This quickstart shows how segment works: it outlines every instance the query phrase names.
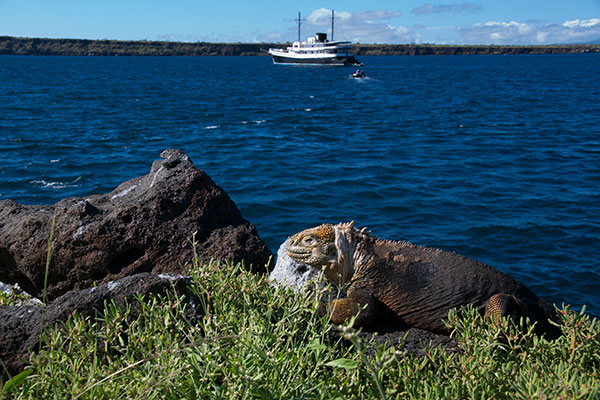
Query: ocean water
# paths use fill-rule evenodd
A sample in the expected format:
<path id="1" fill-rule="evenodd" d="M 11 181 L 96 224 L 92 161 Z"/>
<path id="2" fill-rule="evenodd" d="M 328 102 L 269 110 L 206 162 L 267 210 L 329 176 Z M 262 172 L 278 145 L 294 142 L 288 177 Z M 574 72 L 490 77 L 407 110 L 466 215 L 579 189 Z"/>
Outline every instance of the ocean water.
<path id="1" fill-rule="evenodd" d="M 600 54 L 577 55 L 396 57 L 362 57 L 367 80 L 350 79 L 352 69 L 276 66 L 266 57 L 167 58 L 73 57 L 0 57 L 0 199 L 10 199 L 27 204 L 51 204 L 63 198 L 109 192 L 123 181 L 145 174 L 164 148 L 181 148 L 230 195 L 246 219 L 252 222 L 274 253 L 288 235 L 323 222 L 355 221 L 358 226 L 368 226 L 375 235 L 454 251 L 487 263 L 514 276 L 549 301 L 581 308 L 586 303 L 589 313 L 600 315 L 600 83 Z"/>

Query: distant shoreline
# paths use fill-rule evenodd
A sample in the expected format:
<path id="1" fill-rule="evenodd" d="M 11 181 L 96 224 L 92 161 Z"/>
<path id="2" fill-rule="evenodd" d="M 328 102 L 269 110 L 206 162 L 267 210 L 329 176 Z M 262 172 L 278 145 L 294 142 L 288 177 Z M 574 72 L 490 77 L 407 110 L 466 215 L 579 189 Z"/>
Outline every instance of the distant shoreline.
<path id="1" fill-rule="evenodd" d="M 290 44 L 274 43 L 221 43 L 199 42 L 191 43 L 183 42 L 149 41 L 98 40 L 70 39 L 22 38 L 5 36 L 0 36 L 0 55 L 36 55 L 59 56 L 267 56 L 266 50 L 271 47 L 284 47 Z M 518 54 L 553 54 L 576 53 L 600 53 L 600 44 L 551 45 L 535 46 L 495 45 L 461 45 L 403 44 L 354 44 L 354 56 L 417 55 L 495 55 Z"/>

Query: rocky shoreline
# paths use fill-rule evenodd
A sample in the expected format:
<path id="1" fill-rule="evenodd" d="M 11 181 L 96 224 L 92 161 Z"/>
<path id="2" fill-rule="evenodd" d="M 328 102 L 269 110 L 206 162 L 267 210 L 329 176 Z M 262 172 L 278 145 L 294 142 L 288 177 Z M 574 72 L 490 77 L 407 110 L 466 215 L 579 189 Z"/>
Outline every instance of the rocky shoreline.
<path id="1" fill-rule="evenodd" d="M 201 315 L 202 310 L 195 306 L 198 302 L 188 289 L 187 266 L 195 257 L 202 262 L 213 260 L 229 260 L 235 263 L 245 261 L 253 273 L 266 273 L 272 269 L 273 255 L 259 236 L 255 227 L 243 218 L 230 197 L 201 170 L 196 168 L 190 158 L 179 150 L 169 149 L 161 153 L 161 160 L 155 161 L 147 175 L 124 182 L 111 193 L 62 200 L 52 206 L 27 206 L 8 200 L 0 200 L 0 291 L 17 295 L 18 305 L 0 306 L 0 357 L 3 366 L 0 375 L 6 376 L 18 373 L 27 363 L 29 352 L 39 350 L 42 328 L 65 322 L 75 311 L 84 316 L 92 316 L 103 311 L 106 302 L 120 305 L 135 303 L 139 295 L 162 294 L 174 289 L 187 298 L 189 305 L 185 318 L 194 323 Z M 455 339 L 412 328 L 382 325 L 375 328 L 381 334 L 361 333 L 364 337 L 377 343 L 397 344 L 406 335 L 403 349 L 407 354 L 424 355 L 423 346 L 440 344 L 449 352 L 460 351 Z M 277 268 L 270 275 L 271 280 L 282 283 L 290 278 L 298 288 L 305 285 L 312 272 L 293 263 L 280 249 Z M 46 291 L 44 287 L 49 237 L 52 231 L 54 241 Z M 42 315 L 41 299 L 45 292 L 48 300 Z"/>
<path id="2" fill-rule="evenodd" d="M 227 193 L 213 182 L 209 176 L 195 166 L 187 155 L 178 150 L 168 149 L 161 153 L 162 160 L 154 162 L 148 174 L 125 182 L 110 193 L 62 200 L 52 206 L 23 205 L 10 200 L 0 200 L 0 288 L 5 295 L 16 295 L 19 305 L 0 307 L 0 358 L 6 369 L 2 373 L 15 374 L 24 366 L 30 351 L 39 348 L 41 328 L 41 300 L 43 296 L 49 237 L 53 230 L 53 249 L 45 294 L 48 300 L 44 313 L 45 326 L 65 321 L 75 310 L 84 316 L 103 311 L 106 300 L 122 305 L 135 300 L 137 295 L 159 294 L 174 289 L 189 296 L 184 275 L 194 256 L 204 263 L 214 259 L 246 263 L 254 273 L 267 273 L 273 256 L 253 225 L 245 220 Z"/>
<path id="3" fill-rule="evenodd" d="M 273 47 L 284 47 L 290 43 L 219 43 L 199 42 L 191 43 L 183 42 L 149 41 L 97 40 L 73 39 L 24 38 L 0 36 L 0 55 L 90 56 L 267 56 L 267 49 Z M 547 45 L 533 46 L 495 45 L 456 45 L 408 44 L 354 44 L 354 56 L 405 55 L 498 55 L 523 54 L 600 53 L 600 44 Z"/>
<path id="4" fill-rule="evenodd" d="M 11 284 L 18 283 L 21 288 L 35 297 L 40 297 L 44 284 L 48 244 L 55 212 L 54 233 L 54 248 L 47 285 L 47 299 L 52 300 L 73 289 L 83 289 L 143 272 L 181 274 L 183 266 L 197 256 L 199 260 L 224 259 L 251 264 L 254 272 L 264 272 L 273 255 L 250 222 L 246 221 L 227 193 L 213 182 L 208 175 L 196 167 L 187 155 L 177 150 L 169 149 L 161 153 L 162 160 L 154 162 L 147 175 L 124 182 L 111 193 L 64 199 L 52 206 L 34 205 L 23 205 L 10 200 L 0 200 L 0 281 Z"/>

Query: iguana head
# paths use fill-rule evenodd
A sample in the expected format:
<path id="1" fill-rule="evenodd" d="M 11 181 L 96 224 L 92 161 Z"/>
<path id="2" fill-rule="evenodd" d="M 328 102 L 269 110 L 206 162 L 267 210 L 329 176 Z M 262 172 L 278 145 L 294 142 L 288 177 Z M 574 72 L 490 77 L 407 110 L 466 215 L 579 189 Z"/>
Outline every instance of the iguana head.
<path id="1" fill-rule="evenodd" d="M 287 250 L 288 255 L 293 259 L 316 268 L 324 266 L 333 266 L 337 260 L 337 250 L 335 246 L 335 234 L 333 225 L 329 224 L 323 224 L 316 227 L 304 230 L 290 237 Z"/>
<path id="2" fill-rule="evenodd" d="M 314 268 L 319 269 L 324 268 L 324 273 L 330 281 L 337 285 L 342 285 L 349 282 L 354 272 L 354 251 L 357 245 L 356 241 L 352 239 L 355 231 L 354 225 L 351 221 L 350 223 L 341 223 L 336 225 L 328 224 L 323 224 L 316 227 L 304 230 L 290 237 L 288 242 L 287 253 L 293 260 L 309 265 Z"/>

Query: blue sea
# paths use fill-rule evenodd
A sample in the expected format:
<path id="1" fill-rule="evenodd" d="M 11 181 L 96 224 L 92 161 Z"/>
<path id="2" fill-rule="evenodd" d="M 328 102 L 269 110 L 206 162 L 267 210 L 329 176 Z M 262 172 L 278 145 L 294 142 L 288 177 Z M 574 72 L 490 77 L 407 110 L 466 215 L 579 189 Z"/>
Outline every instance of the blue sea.
<path id="1" fill-rule="evenodd" d="M 268 57 L 138 57 L 0 57 L 0 199 L 10 199 L 27 204 L 52 204 L 63 198 L 110 192 L 123 181 L 146 174 L 164 148 L 181 148 L 229 194 L 247 220 L 254 224 L 273 252 L 292 233 L 325 222 L 355 221 L 358 227 L 368 226 L 376 236 L 454 251 L 490 264 L 518 279 L 551 302 L 572 304 L 578 310 L 585 304 L 591 314 L 600 316 L 600 54 L 574 55 L 382 57 L 361 57 L 367 79 L 350 79 L 352 68 L 275 66 Z"/>

